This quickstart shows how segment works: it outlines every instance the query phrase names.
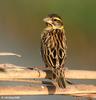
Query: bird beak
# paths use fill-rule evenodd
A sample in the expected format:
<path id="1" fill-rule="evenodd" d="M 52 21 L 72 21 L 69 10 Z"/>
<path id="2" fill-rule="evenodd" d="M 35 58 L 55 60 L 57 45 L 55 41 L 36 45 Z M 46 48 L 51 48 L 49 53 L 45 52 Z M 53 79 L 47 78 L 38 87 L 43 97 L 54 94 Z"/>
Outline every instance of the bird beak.
<path id="1" fill-rule="evenodd" d="M 44 18 L 43 21 L 47 23 L 52 24 L 52 22 L 50 18 Z"/>

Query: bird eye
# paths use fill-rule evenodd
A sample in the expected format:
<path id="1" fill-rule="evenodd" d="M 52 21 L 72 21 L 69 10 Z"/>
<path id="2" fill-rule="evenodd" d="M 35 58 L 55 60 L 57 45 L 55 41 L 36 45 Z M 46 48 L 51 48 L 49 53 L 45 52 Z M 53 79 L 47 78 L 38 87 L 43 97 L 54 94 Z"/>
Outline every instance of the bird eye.
<path id="1" fill-rule="evenodd" d="M 54 21 L 57 21 L 57 19 L 54 19 Z"/>

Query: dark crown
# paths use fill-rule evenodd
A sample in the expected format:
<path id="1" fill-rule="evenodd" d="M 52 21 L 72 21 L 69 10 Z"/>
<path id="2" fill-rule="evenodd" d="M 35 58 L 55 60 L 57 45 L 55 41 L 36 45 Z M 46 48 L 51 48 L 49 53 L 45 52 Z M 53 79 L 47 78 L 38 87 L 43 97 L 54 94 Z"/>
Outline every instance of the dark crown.
<path id="1" fill-rule="evenodd" d="M 53 17 L 57 17 L 61 19 L 61 17 L 56 14 L 49 14 L 48 17 L 52 18 Z"/>

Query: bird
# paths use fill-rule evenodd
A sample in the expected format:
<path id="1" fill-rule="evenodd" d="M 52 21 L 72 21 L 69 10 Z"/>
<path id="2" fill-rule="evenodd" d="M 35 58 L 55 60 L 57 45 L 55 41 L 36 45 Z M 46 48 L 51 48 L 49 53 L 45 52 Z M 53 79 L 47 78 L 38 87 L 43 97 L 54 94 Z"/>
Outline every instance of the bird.
<path id="1" fill-rule="evenodd" d="M 41 52 L 42 58 L 45 64 L 46 68 L 50 68 L 53 74 L 52 78 L 54 81 L 55 79 L 57 83 L 60 88 L 66 88 L 66 82 L 64 72 L 65 67 L 64 67 L 67 56 L 67 44 L 66 40 L 65 31 L 64 25 L 62 20 L 61 17 L 56 14 L 51 14 L 47 15 L 43 20 L 45 24 L 45 27 L 42 33 L 41 34 Z"/>

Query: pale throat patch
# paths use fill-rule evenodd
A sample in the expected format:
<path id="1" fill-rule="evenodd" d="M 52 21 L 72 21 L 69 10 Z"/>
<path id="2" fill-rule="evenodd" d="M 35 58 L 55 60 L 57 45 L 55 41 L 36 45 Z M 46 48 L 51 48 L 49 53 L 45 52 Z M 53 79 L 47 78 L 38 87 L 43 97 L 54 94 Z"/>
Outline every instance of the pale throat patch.
<path id="1" fill-rule="evenodd" d="M 58 27 L 60 26 L 54 26 L 53 24 L 52 28 L 55 29 L 62 29 L 60 30 L 64 29 L 64 26 Z"/>
<path id="2" fill-rule="evenodd" d="M 60 30 L 64 29 L 64 26 L 59 27 L 55 26 L 49 26 L 45 28 L 45 30 L 49 30 L 56 29 L 60 29 Z"/>

